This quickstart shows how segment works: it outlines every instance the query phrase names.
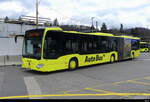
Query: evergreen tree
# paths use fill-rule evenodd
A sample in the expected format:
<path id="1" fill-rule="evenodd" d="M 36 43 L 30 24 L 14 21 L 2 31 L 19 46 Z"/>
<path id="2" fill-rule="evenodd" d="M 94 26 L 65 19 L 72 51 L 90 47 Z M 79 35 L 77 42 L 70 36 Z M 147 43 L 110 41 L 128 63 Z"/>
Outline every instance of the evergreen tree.
<path id="1" fill-rule="evenodd" d="M 22 22 L 22 18 L 20 17 L 19 16 L 18 21 Z"/>
<path id="2" fill-rule="evenodd" d="M 53 26 L 59 26 L 59 22 L 58 22 L 57 18 L 56 18 L 53 23 Z"/>
<path id="3" fill-rule="evenodd" d="M 49 26 L 52 26 L 53 24 L 51 22 Z"/>
<path id="4" fill-rule="evenodd" d="M 121 24 L 120 27 L 120 33 L 121 33 L 125 32 L 123 30 L 123 24 Z"/>
<path id="5" fill-rule="evenodd" d="M 108 32 L 107 27 L 105 23 L 103 23 L 101 28 L 101 32 L 107 33 Z"/>
<path id="6" fill-rule="evenodd" d="M 91 27 L 91 30 L 95 30 L 95 28 L 93 24 Z"/>
<path id="7" fill-rule="evenodd" d="M 4 20 L 4 21 L 6 24 L 9 20 L 10 19 L 6 16 Z"/>

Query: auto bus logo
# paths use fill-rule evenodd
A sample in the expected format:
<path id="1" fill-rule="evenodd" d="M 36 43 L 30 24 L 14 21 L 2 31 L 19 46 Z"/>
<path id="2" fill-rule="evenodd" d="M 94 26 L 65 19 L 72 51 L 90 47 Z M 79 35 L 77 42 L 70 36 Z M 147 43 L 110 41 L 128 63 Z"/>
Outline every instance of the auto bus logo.
<path id="1" fill-rule="evenodd" d="M 96 55 L 97 56 L 93 56 L 89 57 L 87 56 L 86 55 L 85 62 L 91 62 L 103 60 L 103 57 L 102 56 Z"/>

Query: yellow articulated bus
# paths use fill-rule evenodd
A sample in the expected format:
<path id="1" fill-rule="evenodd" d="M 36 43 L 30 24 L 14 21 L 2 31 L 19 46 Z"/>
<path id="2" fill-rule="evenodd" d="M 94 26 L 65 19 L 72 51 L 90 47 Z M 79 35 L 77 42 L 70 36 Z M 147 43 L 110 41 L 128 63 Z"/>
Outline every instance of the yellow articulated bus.
<path id="1" fill-rule="evenodd" d="M 73 31 L 64 31 L 60 28 L 46 28 L 42 29 L 35 29 L 26 31 L 26 33 L 24 39 L 22 58 L 23 63 L 21 67 L 43 72 L 48 72 L 67 69 L 72 70 L 83 66 L 87 66 L 97 64 L 111 62 L 120 61 L 120 60 L 136 58 L 136 57 L 140 56 L 140 49 L 139 45 L 140 41 L 140 38 L 127 36 L 116 36 L 112 34 L 106 33 L 85 33 Z"/>
<path id="2" fill-rule="evenodd" d="M 146 42 L 140 42 L 140 51 L 143 52 L 150 52 L 150 43 Z"/>

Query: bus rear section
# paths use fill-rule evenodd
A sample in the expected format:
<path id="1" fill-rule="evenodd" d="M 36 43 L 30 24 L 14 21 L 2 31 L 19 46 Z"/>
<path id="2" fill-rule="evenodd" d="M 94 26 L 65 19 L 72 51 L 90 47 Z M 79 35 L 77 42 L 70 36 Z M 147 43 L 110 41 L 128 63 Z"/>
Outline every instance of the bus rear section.
<path id="1" fill-rule="evenodd" d="M 140 42 L 140 51 L 143 52 L 150 52 L 150 43 L 146 42 Z"/>
<path id="2" fill-rule="evenodd" d="M 140 56 L 140 39 L 136 37 L 124 36 L 118 36 L 117 39 L 117 46 L 118 58 L 121 62 L 121 60 L 130 59 L 136 58 Z"/>

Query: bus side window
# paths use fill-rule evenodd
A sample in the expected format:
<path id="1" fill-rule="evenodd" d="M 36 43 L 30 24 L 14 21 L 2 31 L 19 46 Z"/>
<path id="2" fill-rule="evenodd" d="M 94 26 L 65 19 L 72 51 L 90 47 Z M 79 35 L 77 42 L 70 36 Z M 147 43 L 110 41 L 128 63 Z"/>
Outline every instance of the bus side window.
<path id="1" fill-rule="evenodd" d="M 88 38 L 87 41 L 87 47 L 88 53 L 92 53 L 93 51 L 93 39 L 92 38 Z"/>
<path id="2" fill-rule="evenodd" d="M 116 51 L 117 49 L 117 44 L 116 40 L 112 40 L 110 46 L 111 51 Z"/>
<path id="3" fill-rule="evenodd" d="M 107 52 L 108 48 L 108 42 L 104 37 L 101 42 L 102 53 L 103 52 Z"/>
<path id="4" fill-rule="evenodd" d="M 103 52 L 102 48 L 102 44 L 101 41 L 102 43 L 101 39 L 102 41 L 101 37 L 98 37 L 98 42 L 96 43 L 98 43 L 97 47 L 98 45 L 97 49 L 99 53 Z"/>
<path id="5" fill-rule="evenodd" d="M 87 44 L 88 46 L 86 39 L 83 44 L 84 52 L 85 53 L 87 53 L 88 49 L 87 51 Z"/>
<path id="6" fill-rule="evenodd" d="M 81 52 L 82 54 L 83 49 L 83 45 L 82 42 L 83 42 L 81 38 L 81 36 L 78 40 L 78 46 L 79 50 L 78 48 L 80 54 Z"/>
<path id="7" fill-rule="evenodd" d="M 78 51 L 78 41 L 74 39 L 72 39 L 71 46 L 72 44 L 72 49 L 74 53 Z"/>
<path id="8" fill-rule="evenodd" d="M 66 46 L 65 47 L 67 52 L 70 52 L 72 49 L 71 44 L 71 40 L 68 40 L 67 38 L 66 42 Z"/>
<path id="9" fill-rule="evenodd" d="M 94 36 L 93 43 L 94 54 L 95 53 L 99 53 L 100 52 L 99 49 L 99 41 L 98 37 Z"/>
<path id="10" fill-rule="evenodd" d="M 83 54 L 87 53 L 87 41 L 85 37 L 80 36 L 79 41 L 78 39 L 79 46 L 78 44 L 79 52 L 79 53 Z"/>
<path id="11" fill-rule="evenodd" d="M 113 49 L 112 48 L 111 41 L 110 43 L 107 37 L 100 36 L 102 37 L 97 38 L 97 40 L 96 40 L 95 38 L 95 43 L 96 43 L 95 45 L 97 49 L 97 52 L 102 53 L 108 52 Z M 96 41 L 97 41 L 99 41 L 97 42 Z"/>
<path id="12" fill-rule="evenodd" d="M 113 48 L 115 52 L 117 49 L 117 41 L 115 39 L 113 42 Z"/>
<path id="13" fill-rule="evenodd" d="M 104 40 L 102 42 L 103 51 L 106 51 L 107 47 L 107 42 L 108 41 Z"/>

